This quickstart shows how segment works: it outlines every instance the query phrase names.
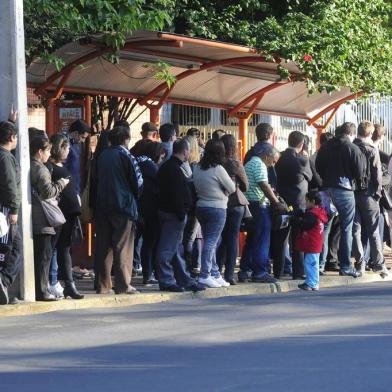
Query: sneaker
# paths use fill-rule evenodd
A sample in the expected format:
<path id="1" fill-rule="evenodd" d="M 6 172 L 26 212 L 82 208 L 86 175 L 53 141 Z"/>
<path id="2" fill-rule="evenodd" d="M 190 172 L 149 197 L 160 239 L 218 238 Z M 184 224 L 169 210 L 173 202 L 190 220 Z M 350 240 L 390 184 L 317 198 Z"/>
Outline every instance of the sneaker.
<path id="1" fill-rule="evenodd" d="M 201 284 L 207 287 L 212 288 L 218 288 L 222 287 L 220 283 L 215 279 L 211 276 L 207 277 L 209 278 L 199 278 L 199 284 Z"/>
<path id="2" fill-rule="evenodd" d="M 60 283 L 58 282 L 54 285 L 49 285 L 48 288 L 49 293 L 53 295 L 57 298 L 64 298 L 64 290 Z"/>
<path id="3" fill-rule="evenodd" d="M 222 287 L 229 287 L 230 285 L 231 284 L 227 282 L 222 278 L 224 277 L 220 276 L 218 277 L 214 277 L 214 278 L 221 286 Z"/>
<path id="4" fill-rule="evenodd" d="M 8 294 L 8 290 L 6 286 L 4 284 L 0 276 L 0 303 L 1 305 L 5 305 L 8 304 L 9 300 Z"/>
<path id="5" fill-rule="evenodd" d="M 252 277 L 252 282 L 259 283 L 276 283 L 277 281 L 277 279 L 267 273 L 265 273 L 259 276 L 256 276 Z"/>
<path id="6" fill-rule="evenodd" d="M 243 283 L 244 283 L 248 282 L 251 278 L 251 273 L 248 271 L 244 271 L 240 270 L 238 273 L 238 282 Z"/>

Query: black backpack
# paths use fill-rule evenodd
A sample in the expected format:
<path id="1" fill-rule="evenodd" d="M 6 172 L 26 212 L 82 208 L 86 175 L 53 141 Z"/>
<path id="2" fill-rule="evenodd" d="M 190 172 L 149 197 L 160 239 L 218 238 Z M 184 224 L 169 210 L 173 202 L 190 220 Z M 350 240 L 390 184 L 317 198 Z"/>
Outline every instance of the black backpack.
<path id="1" fill-rule="evenodd" d="M 371 178 L 371 173 L 370 169 L 371 165 L 370 164 L 371 152 L 368 148 L 367 150 L 366 146 L 363 143 L 357 144 L 363 155 L 363 159 L 365 160 L 365 169 L 362 177 L 357 185 L 358 189 L 360 190 L 364 190 L 368 189 L 370 184 Z"/>

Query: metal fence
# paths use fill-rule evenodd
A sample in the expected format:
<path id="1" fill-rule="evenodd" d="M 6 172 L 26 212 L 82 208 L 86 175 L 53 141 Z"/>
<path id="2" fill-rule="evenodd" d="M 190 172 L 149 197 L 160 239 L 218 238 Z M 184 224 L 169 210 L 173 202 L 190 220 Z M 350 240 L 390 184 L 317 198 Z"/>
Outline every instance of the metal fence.
<path id="1" fill-rule="evenodd" d="M 171 122 L 177 126 L 180 134 L 185 134 L 190 127 L 197 127 L 201 132 L 204 137 L 204 140 L 208 140 L 212 132 L 217 129 L 222 129 L 238 138 L 238 119 L 232 117 L 228 117 L 227 111 L 213 108 L 209 108 L 172 104 L 165 104 L 162 109 L 161 114 L 161 123 L 167 122 Z M 371 97 L 365 100 L 353 101 L 340 107 L 335 116 L 328 129 L 329 131 L 333 132 L 337 125 L 341 124 L 346 121 L 350 121 L 358 125 L 361 121 L 366 120 L 376 123 L 380 123 L 386 127 L 386 135 L 383 147 L 384 151 L 390 154 L 392 150 L 392 103 L 392 97 Z M 316 142 L 316 132 L 315 128 L 307 126 L 306 121 L 295 118 L 256 114 L 249 120 L 249 147 L 255 143 L 255 128 L 258 123 L 263 122 L 271 123 L 274 128 L 276 136 L 275 146 L 280 150 L 284 150 L 287 146 L 287 140 L 289 133 L 295 130 L 301 131 L 309 136 L 314 150 Z M 328 116 L 325 116 L 324 122 Z"/>

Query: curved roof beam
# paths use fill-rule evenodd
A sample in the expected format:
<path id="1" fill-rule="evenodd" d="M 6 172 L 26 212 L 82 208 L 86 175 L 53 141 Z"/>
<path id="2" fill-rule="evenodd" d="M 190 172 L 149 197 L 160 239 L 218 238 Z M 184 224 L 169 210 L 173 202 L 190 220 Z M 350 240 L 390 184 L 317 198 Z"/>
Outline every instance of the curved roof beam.
<path id="1" fill-rule="evenodd" d="M 238 57 L 221 60 L 212 61 L 201 65 L 199 69 L 194 69 L 185 71 L 176 76 L 176 80 L 174 84 L 170 89 L 165 81 L 151 91 L 143 98 L 139 102 L 140 105 L 145 105 L 149 107 L 152 107 L 152 105 L 147 102 L 153 100 L 157 100 L 157 94 L 165 90 L 163 97 L 159 98 L 158 104 L 154 105 L 153 107 L 161 107 L 165 99 L 161 99 L 164 97 L 167 98 L 171 91 L 177 84 L 181 80 L 196 73 L 211 69 L 218 67 L 236 64 L 247 63 L 264 63 L 267 61 L 262 57 Z M 263 72 L 263 69 L 260 69 L 260 72 Z"/>
<path id="2" fill-rule="evenodd" d="M 246 117 L 240 116 L 244 118 L 249 118 L 260 101 L 264 96 L 268 92 L 278 88 L 287 84 L 292 80 L 287 80 L 289 81 L 279 82 L 273 83 L 257 91 L 244 99 L 229 111 L 228 115 L 233 117 L 238 116 L 238 112 L 242 109 L 244 109 L 246 105 L 253 101 L 253 103 L 244 116 Z"/>
<path id="3" fill-rule="evenodd" d="M 332 110 L 339 107 L 341 105 L 350 100 L 358 98 L 364 94 L 364 92 L 359 92 L 350 95 L 335 102 L 331 104 L 327 107 L 321 111 L 309 120 L 307 124 L 310 126 L 312 125 L 317 121 L 323 116 L 328 113 Z"/>
<path id="4" fill-rule="evenodd" d="M 116 49 L 108 47 L 102 47 L 81 57 L 75 60 L 68 64 L 63 68 L 59 71 L 54 73 L 41 85 L 35 90 L 35 95 L 43 95 L 46 88 L 47 88 L 54 82 L 62 76 L 68 75 L 67 80 L 74 68 L 100 56 L 107 53 L 116 51 Z M 126 43 L 124 46 L 124 50 L 131 50 L 132 48 L 136 48 L 146 46 L 163 46 L 182 47 L 183 43 L 179 40 L 163 40 L 160 39 L 156 40 L 144 40 Z"/>

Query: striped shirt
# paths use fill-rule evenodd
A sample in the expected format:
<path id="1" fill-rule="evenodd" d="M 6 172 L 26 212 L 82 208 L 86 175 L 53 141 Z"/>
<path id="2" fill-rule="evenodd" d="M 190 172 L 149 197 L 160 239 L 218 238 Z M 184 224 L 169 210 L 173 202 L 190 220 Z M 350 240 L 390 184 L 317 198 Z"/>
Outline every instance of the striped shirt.
<path id="1" fill-rule="evenodd" d="M 262 205 L 269 205 L 269 201 L 263 192 L 259 185 L 260 182 L 268 182 L 268 173 L 267 168 L 263 161 L 258 156 L 253 156 L 250 161 L 247 162 L 245 166 L 245 170 L 249 183 L 249 188 L 245 195 L 250 202 L 258 202 Z"/>

